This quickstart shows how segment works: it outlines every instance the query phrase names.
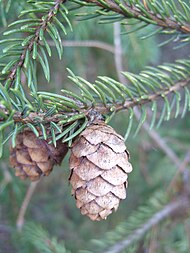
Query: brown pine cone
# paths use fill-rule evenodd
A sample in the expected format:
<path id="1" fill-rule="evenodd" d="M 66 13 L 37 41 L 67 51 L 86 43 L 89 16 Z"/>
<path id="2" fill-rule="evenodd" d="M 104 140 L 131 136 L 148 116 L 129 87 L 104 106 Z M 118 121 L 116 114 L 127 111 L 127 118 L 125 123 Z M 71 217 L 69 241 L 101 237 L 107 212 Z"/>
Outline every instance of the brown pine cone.
<path id="1" fill-rule="evenodd" d="M 70 161 L 70 167 L 71 171 L 70 182 L 72 186 L 72 193 L 76 199 L 76 205 L 80 210 L 83 215 L 87 215 L 92 220 L 98 220 L 105 219 L 113 210 L 117 210 L 120 200 L 126 198 L 127 179 L 128 175 L 126 175 L 132 171 L 132 166 L 128 161 L 129 155 L 125 145 L 124 140 L 120 135 L 115 132 L 113 128 L 107 125 L 102 121 L 96 121 L 84 130 L 75 141 L 72 147 Z"/>
<path id="2" fill-rule="evenodd" d="M 38 180 L 42 176 L 48 176 L 52 170 L 54 165 L 61 163 L 66 154 L 68 150 L 67 145 L 58 141 L 56 149 L 52 144 L 48 144 L 48 141 L 41 139 L 37 138 L 35 134 L 29 129 L 25 129 L 25 130 L 17 135 L 16 140 L 16 146 L 10 148 L 10 165 L 16 170 L 15 175 L 20 177 L 22 179 L 28 178 L 32 181 Z"/>

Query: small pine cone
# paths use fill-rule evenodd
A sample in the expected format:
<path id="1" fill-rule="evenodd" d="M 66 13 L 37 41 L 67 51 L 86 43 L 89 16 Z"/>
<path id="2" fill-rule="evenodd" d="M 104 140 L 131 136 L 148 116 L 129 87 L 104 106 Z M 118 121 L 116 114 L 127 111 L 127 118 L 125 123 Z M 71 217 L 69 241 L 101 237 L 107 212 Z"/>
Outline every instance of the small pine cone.
<path id="1" fill-rule="evenodd" d="M 32 181 L 38 180 L 42 176 L 48 176 L 52 170 L 54 165 L 61 163 L 66 154 L 68 150 L 67 145 L 58 141 L 56 148 L 45 140 L 37 138 L 35 134 L 30 130 L 26 129 L 17 135 L 16 140 L 16 146 L 10 148 L 10 165 L 16 170 L 15 175 L 21 177 L 19 178 L 24 179 L 28 178 Z"/>
<path id="2" fill-rule="evenodd" d="M 72 147 L 70 161 L 70 170 L 71 168 L 70 182 L 72 186 L 72 193 L 76 199 L 76 205 L 80 210 L 83 215 L 87 215 L 92 220 L 98 220 L 105 219 L 114 210 L 116 211 L 119 205 L 120 200 L 126 198 L 127 179 L 128 175 L 126 175 L 132 171 L 132 166 L 128 161 L 129 155 L 125 145 L 124 140 L 120 135 L 115 132 L 113 128 L 107 125 L 102 121 L 96 121 L 84 130 L 75 141 Z"/>

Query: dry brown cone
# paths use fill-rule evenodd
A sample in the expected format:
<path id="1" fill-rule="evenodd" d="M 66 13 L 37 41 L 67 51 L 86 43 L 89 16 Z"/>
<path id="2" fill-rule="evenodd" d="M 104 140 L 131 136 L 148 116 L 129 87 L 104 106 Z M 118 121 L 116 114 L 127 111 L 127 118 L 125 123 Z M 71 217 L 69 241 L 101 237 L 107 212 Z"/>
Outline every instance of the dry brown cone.
<path id="1" fill-rule="evenodd" d="M 30 130 L 26 129 L 17 135 L 16 140 L 16 146 L 10 148 L 10 164 L 15 170 L 15 175 L 21 177 L 19 178 L 24 179 L 28 178 L 32 181 L 38 180 L 42 176 L 48 176 L 52 170 L 54 165 L 61 163 L 68 150 L 67 145 L 58 141 L 56 149 L 52 144 L 48 144 L 48 141 L 41 139 L 37 138 L 35 134 Z"/>
<path id="2" fill-rule="evenodd" d="M 127 179 L 128 175 L 132 170 L 132 166 L 128 161 L 129 155 L 125 145 L 124 140 L 120 135 L 115 132 L 113 128 L 107 125 L 102 121 L 96 121 L 84 130 L 74 142 L 71 150 L 70 165 L 71 172 L 70 181 L 72 188 L 72 193 L 76 199 L 76 205 L 80 210 L 83 215 L 87 215 L 92 220 L 98 220 L 105 219 L 113 210 L 117 210 L 120 200 L 126 198 Z"/>

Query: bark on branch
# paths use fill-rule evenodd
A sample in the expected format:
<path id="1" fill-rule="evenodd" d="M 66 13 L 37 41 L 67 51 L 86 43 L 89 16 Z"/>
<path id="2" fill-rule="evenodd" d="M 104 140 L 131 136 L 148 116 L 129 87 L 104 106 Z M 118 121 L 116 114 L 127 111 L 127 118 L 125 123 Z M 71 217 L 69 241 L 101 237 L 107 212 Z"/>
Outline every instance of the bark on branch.
<path id="1" fill-rule="evenodd" d="M 127 2 L 122 1 L 122 4 L 127 11 L 126 11 L 118 4 L 111 0 L 104 0 L 105 5 L 101 2 L 97 0 L 85 0 L 82 2 L 92 3 L 109 11 L 111 11 L 110 10 L 114 12 L 122 15 L 127 18 L 128 16 L 129 18 L 129 13 L 135 18 L 143 21 L 145 22 L 147 21 L 143 18 L 147 18 L 147 17 L 144 12 L 143 12 L 137 7 L 133 5 L 131 6 L 126 3 Z M 182 24 L 170 16 L 169 16 L 164 19 L 158 14 L 154 13 L 147 8 L 147 6 L 145 6 L 146 10 L 148 13 L 149 18 L 148 19 L 152 20 L 155 24 L 161 27 L 166 28 L 184 33 L 190 33 L 190 24 L 186 23 Z"/>

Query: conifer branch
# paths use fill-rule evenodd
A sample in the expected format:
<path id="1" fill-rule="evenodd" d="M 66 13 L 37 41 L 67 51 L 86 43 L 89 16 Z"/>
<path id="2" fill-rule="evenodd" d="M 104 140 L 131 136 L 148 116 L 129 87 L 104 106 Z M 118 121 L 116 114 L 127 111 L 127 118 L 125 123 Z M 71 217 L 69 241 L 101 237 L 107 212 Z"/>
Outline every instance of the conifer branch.
<path id="1" fill-rule="evenodd" d="M 36 26 L 32 32 L 33 32 L 33 36 L 30 37 L 27 44 L 23 49 L 21 52 L 19 59 L 15 63 L 13 66 L 6 75 L 5 81 L 7 81 L 9 85 L 8 86 L 10 89 L 13 85 L 13 83 L 16 77 L 17 71 L 18 69 L 22 68 L 26 59 L 28 51 L 29 53 L 29 54 L 33 51 L 36 44 L 39 44 L 41 34 L 47 30 L 49 24 L 54 21 L 53 18 L 54 18 L 61 7 L 61 3 L 62 4 L 66 1 L 64 0 L 55 0 L 55 2 L 54 6 L 50 8 L 46 14 L 42 16 L 40 22 L 39 20 L 39 25 Z"/>
<path id="2" fill-rule="evenodd" d="M 11 81 L 14 80 L 16 73 L 17 68 L 22 66 L 24 63 L 25 58 L 27 50 L 29 50 L 30 53 L 33 49 L 33 47 L 35 42 L 38 43 L 40 35 L 40 32 L 41 28 L 44 32 L 47 28 L 47 25 L 49 21 L 50 23 L 52 19 L 55 15 L 54 11 L 56 11 L 60 8 L 60 4 L 64 2 L 63 0 L 56 0 L 55 2 L 55 6 L 50 10 L 47 16 L 47 18 L 41 21 L 41 25 L 37 27 L 36 28 L 35 34 L 29 42 L 28 44 L 23 51 L 20 57 L 20 59 L 18 63 L 11 69 L 10 73 L 7 78 L 11 80 Z M 12 84 L 13 83 L 10 83 L 10 87 Z"/>
<path id="3" fill-rule="evenodd" d="M 182 23 L 175 19 L 175 17 L 171 15 L 166 16 L 166 15 L 161 16 L 158 12 L 153 12 L 153 10 L 148 8 L 148 4 L 143 5 L 143 3 L 139 3 L 139 1 L 130 1 L 130 3 L 126 1 L 118 1 L 106 0 L 102 1 L 98 0 L 83 0 L 85 1 L 80 1 L 83 2 L 92 3 L 102 8 L 107 11 L 112 11 L 121 15 L 127 18 L 133 18 L 141 20 L 147 23 L 151 23 L 156 25 L 165 29 L 169 29 L 178 31 L 182 33 L 189 34 L 190 32 L 190 23 L 184 22 Z M 151 6 L 151 1 L 147 1 L 148 2 L 149 2 Z M 146 3 L 146 1 L 142 2 Z M 155 0 L 154 3 L 152 4 L 155 4 Z"/>
<path id="4" fill-rule="evenodd" d="M 135 99 L 132 101 L 127 101 L 122 105 L 117 105 L 116 108 L 117 113 L 118 111 L 127 109 L 132 108 L 136 106 L 141 106 L 150 102 L 152 102 L 157 100 L 160 98 L 167 96 L 172 93 L 174 93 L 184 87 L 190 84 L 190 77 L 185 80 L 180 80 L 182 81 L 177 82 L 172 86 L 169 88 L 164 89 L 155 93 L 156 94 L 151 94 L 147 96 L 147 97 L 143 99 L 143 97 L 139 102 L 138 98 L 136 101 Z"/>
<path id="5" fill-rule="evenodd" d="M 148 232 L 151 228 L 157 224 L 158 224 L 168 217 L 175 213 L 180 212 L 183 210 L 184 214 L 186 212 L 190 205 L 189 203 L 189 199 L 186 197 L 182 197 L 168 204 L 162 209 L 156 213 L 147 221 L 140 227 L 134 231 L 129 235 L 127 239 L 125 239 L 122 241 L 120 241 L 102 253 L 119 253 L 126 249 L 132 244 L 139 239 Z"/>
<path id="6" fill-rule="evenodd" d="M 105 104 L 101 102 L 97 102 L 93 105 L 91 103 L 85 106 L 76 99 L 72 98 L 69 98 L 78 105 L 78 109 L 74 110 L 68 112 L 60 109 L 55 115 L 49 116 L 46 115 L 46 112 L 35 113 L 31 112 L 28 116 L 24 117 L 21 112 L 15 112 L 13 118 L 15 122 L 20 122 L 24 124 L 30 123 L 43 122 L 47 123 L 52 121 L 55 122 L 59 122 L 63 115 L 63 114 L 69 116 L 69 117 L 77 115 L 82 113 L 87 116 L 92 109 L 98 112 L 103 115 L 108 114 L 112 111 L 114 105 L 114 112 L 118 112 L 122 110 L 128 110 L 133 107 L 138 106 L 142 107 L 144 105 L 158 100 L 167 97 L 171 94 L 173 94 L 183 88 L 190 84 L 190 76 L 184 80 L 180 80 L 175 83 L 171 86 L 166 88 L 161 89 L 151 94 L 151 93 L 147 95 L 142 93 L 142 96 L 135 96 L 132 98 L 128 98 L 124 101 L 118 101 L 111 103 L 109 102 Z M 51 93 L 47 93 L 50 99 L 51 97 Z M 8 113 L 4 108 L 4 112 L 7 114 Z M 44 93 L 39 92 L 40 95 Z M 48 97 L 44 98 L 48 99 Z M 110 81 L 111 83 L 111 78 Z"/>

